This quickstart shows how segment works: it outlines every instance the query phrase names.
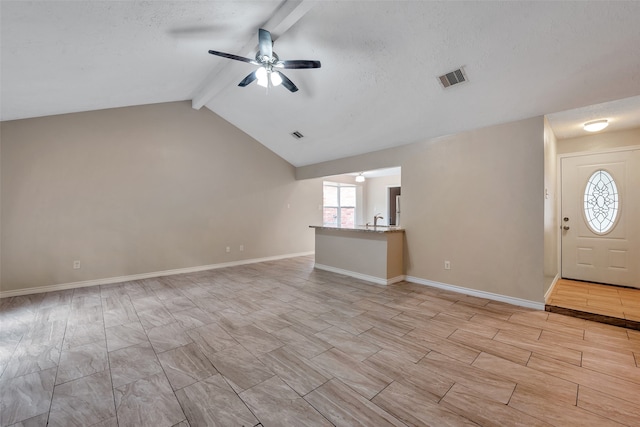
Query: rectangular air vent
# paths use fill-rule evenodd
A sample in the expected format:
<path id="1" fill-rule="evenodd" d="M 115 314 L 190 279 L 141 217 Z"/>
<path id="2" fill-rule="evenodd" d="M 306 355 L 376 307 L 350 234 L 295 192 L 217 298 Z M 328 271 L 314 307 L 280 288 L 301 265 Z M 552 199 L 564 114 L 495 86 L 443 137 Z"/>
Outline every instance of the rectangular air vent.
<path id="1" fill-rule="evenodd" d="M 292 136 L 297 139 L 300 139 L 304 137 L 305 136 L 298 131 L 295 131 L 291 133 Z"/>
<path id="2" fill-rule="evenodd" d="M 467 81 L 466 76 L 461 68 L 455 70 L 438 77 L 439 80 L 443 87 L 446 88 Z"/>

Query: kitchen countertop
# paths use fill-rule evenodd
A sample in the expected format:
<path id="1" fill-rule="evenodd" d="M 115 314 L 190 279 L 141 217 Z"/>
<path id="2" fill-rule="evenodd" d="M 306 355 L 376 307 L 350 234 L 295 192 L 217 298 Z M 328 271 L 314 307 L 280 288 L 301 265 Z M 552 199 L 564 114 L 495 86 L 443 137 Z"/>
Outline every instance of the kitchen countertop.
<path id="1" fill-rule="evenodd" d="M 308 227 L 323 230 L 327 230 L 348 231 L 370 233 L 391 233 L 404 232 L 405 230 L 399 227 L 391 226 L 375 226 L 371 225 L 367 226 L 365 225 L 349 227 L 318 226 L 311 225 Z"/>

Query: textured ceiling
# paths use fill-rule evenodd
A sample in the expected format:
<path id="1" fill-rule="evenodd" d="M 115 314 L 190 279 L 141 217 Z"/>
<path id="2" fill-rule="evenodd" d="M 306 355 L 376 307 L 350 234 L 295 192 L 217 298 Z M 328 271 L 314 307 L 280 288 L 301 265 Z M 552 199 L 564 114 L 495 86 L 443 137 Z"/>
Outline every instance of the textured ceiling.
<path id="1" fill-rule="evenodd" d="M 1 1 L 1 119 L 7 120 L 98 109 L 192 99 L 196 107 L 206 106 L 293 164 L 299 166 L 391 147 L 462 131 L 550 113 L 550 120 L 559 137 L 577 136 L 564 130 L 599 115 L 618 114 L 617 129 L 628 127 L 640 113 L 640 25 L 640 2 L 502 2 L 334 1 L 313 2 L 285 1 L 154 1 L 144 2 L 80 1 Z M 251 65 L 208 55 L 208 48 L 253 57 L 259 26 L 272 31 L 276 40 L 274 49 L 282 59 L 316 59 L 322 61 L 322 69 L 285 71 L 301 90 L 293 94 L 280 87 L 267 90 L 254 84 L 242 89 L 235 85 L 254 69 Z M 435 77 L 463 65 L 469 82 L 444 90 Z M 607 106 L 582 108 L 629 97 L 622 110 L 607 110 Z M 306 136 L 298 141 L 289 134 L 296 129 Z M 559 113 L 578 108 L 576 113 Z"/>
<path id="2" fill-rule="evenodd" d="M 584 123 L 595 120 L 602 119 L 608 119 L 609 124 L 606 129 L 608 132 L 634 128 L 640 128 L 640 96 L 636 96 L 627 98 L 556 113 L 548 115 L 549 122 L 554 132 L 555 136 L 559 139 L 573 138 L 588 135 L 588 134 L 583 128 Z"/>

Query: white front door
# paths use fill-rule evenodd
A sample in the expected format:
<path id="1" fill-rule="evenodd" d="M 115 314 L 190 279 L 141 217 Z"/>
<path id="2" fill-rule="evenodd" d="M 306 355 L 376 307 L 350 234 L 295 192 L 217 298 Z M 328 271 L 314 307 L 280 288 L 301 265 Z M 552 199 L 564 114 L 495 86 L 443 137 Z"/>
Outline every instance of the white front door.
<path id="1" fill-rule="evenodd" d="M 561 215 L 560 222 L 562 238 L 561 265 L 563 278 L 640 288 L 640 149 L 607 153 L 561 158 Z"/>

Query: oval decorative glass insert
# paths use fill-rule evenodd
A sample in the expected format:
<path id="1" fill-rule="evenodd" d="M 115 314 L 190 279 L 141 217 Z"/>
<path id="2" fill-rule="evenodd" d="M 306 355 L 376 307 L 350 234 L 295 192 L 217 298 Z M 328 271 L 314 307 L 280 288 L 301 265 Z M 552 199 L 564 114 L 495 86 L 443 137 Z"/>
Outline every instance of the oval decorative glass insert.
<path id="1" fill-rule="evenodd" d="M 604 234 L 611 230 L 614 225 L 618 214 L 619 202 L 619 197 L 616 184 L 612 176 L 606 170 L 598 170 L 591 175 L 587 182 L 584 194 L 584 211 L 586 220 L 588 225 L 592 231 L 598 234 Z"/>

